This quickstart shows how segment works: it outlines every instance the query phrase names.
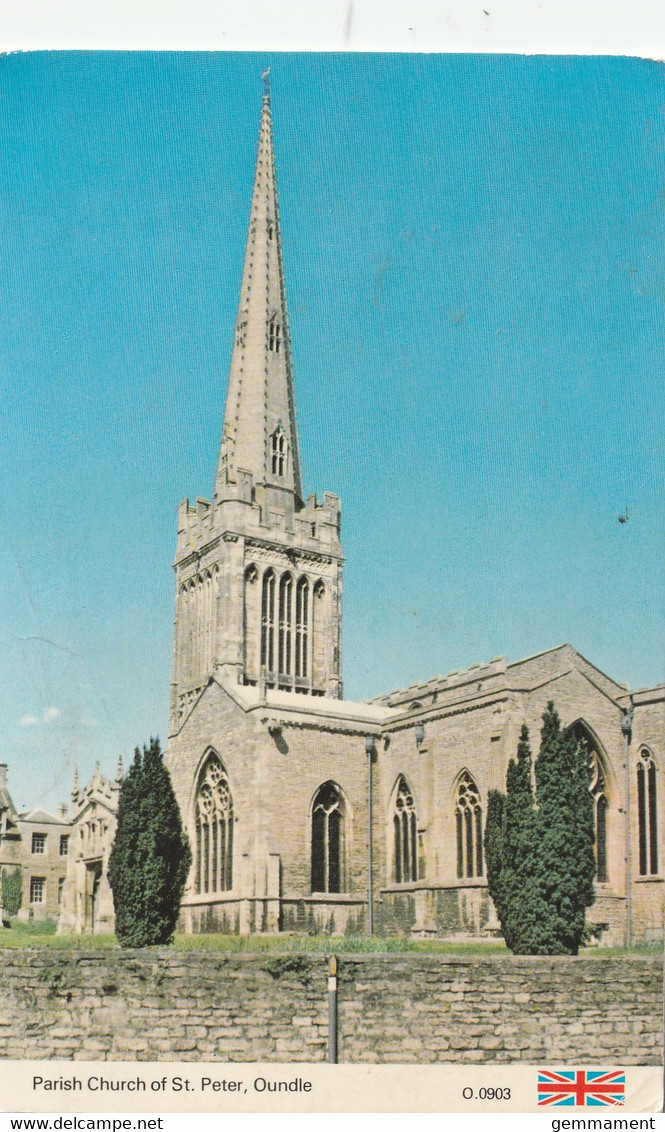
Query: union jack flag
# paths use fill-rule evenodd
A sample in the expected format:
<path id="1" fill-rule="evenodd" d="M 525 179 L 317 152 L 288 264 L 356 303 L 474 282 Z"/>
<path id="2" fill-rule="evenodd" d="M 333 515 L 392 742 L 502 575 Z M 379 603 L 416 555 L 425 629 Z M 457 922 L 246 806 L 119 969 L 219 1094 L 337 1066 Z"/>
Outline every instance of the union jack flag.
<path id="1" fill-rule="evenodd" d="M 557 1071 L 543 1071 L 538 1073 L 538 1105 L 563 1106 L 602 1106 L 623 1105 L 625 1100 L 625 1071 L 589 1070 L 559 1070 Z"/>

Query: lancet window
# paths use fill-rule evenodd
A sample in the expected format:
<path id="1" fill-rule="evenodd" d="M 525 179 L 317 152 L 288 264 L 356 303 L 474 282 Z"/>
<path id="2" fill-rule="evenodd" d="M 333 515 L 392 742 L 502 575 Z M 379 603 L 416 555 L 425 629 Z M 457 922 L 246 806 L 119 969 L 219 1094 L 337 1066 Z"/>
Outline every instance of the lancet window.
<path id="1" fill-rule="evenodd" d="M 233 803 L 227 775 L 218 757 L 211 754 L 200 775 L 195 804 L 196 818 L 196 842 L 195 885 L 197 893 L 202 894 L 230 890 L 232 886 L 233 870 Z"/>
<path id="2" fill-rule="evenodd" d="M 270 320 L 269 325 L 269 349 L 271 352 L 280 353 L 282 342 L 282 329 L 281 324 L 277 316 L 273 316 Z"/>
<path id="3" fill-rule="evenodd" d="M 284 434 L 279 426 L 271 436 L 271 470 L 273 475 L 281 477 L 285 474 L 286 450 L 286 442 Z"/>
<path id="4" fill-rule="evenodd" d="M 271 672 L 274 671 L 275 665 L 274 645 L 275 609 L 275 575 L 272 570 L 268 570 L 263 577 L 262 588 L 261 629 L 261 666 Z"/>
<path id="5" fill-rule="evenodd" d="M 399 781 L 394 807 L 393 818 L 394 862 L 393 875 L 396 883 L 411 882 L 418 880 L 417 835 L 417 820 L 414 799 L 406 780 L 402 775 Z"/>
<path id="6" fill-rule="evenodd" d="M 467 878 L 483 876 L 482 810 L 479 792 L 476 784 L 468 772 L 463 772 L 457 788 L 455 810 L 457 850 L 457 878 Z"/>
<path id="7" fill-rule="evenodd" d="M 637 772 L 638 829 L 639 835 L 639 874 L 643 876 L 658 874 L 657 792 L 657 776 L 656 767 L 652 754 L 644 748 L 640 753 Z"/>
<path id="8" fill-rule="evenodd" d="M 343 799 L 339 790 L 333 782 L 327 782 L 319 788 L 313 802 L 312 813 L 311 886 L 313 892 L 339 893 L 343 891 L 344 871 L 344 837 L 345 809 Z"/>

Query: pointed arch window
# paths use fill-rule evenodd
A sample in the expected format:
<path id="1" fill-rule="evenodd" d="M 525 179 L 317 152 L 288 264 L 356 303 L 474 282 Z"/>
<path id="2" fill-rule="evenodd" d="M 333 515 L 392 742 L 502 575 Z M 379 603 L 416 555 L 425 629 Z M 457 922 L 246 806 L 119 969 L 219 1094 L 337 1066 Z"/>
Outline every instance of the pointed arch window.
<path id="1" fill-rule="evenodd" d="M 278 654 L 279 674 L 290 675 L 292 666 L 292 640 L 293 626 L 292 622 L 293 604 L 293 580 L 291 575 L 287 573 L 280 578 L 279 593 L 279 625 Z"/>
<path id="2" fill-rule="evenodd" d="M 590 769 L 590 788 L 594 805 L 594 824 L 596 871 L 596 879 L 598 883 L 609 883 L 608 848 L 608 814 L 609 806 L 606 775 L 603 766 L 603 760 L 596 742 L 584 723 L 580 721 L 570 726 L 569 731 L 586 752 Z"/>
<path id="3" fill-rule="evenodd" d="M 403 775 L 399 781 L 395 800 L 393 817 L 394 859 L 393 877 L 396 883 L 418 881 L 417 834 L 417 818 L 413 795 Z"/>
<path id="4" fill-rule="evenodd" d="M 468 772 L 463 772 L 457 788 L 455 810 L 457 850 L 457 877 L 462 878 L 482 877 L 483 873 L 482 814 L 479 791 L 475 782 Z"/>
<path id="5" fill-rule="evenodd" d="M 607 830 L 607 817 L 608 805 L 605 780 L 599 757 L 596 751 L 593 751 L 592 760 L 592 779 L 591 790 L 594 802 L 595 845 L 596 857 L 596 878 L 599 883 L 607 883 L 609 878 L 608 873 Z"/>
<path id="6" fill-rule="evenodd" d="M 195 802 L 196 816 L 196 840 L 195 885 L 198 894 L 228 891 L 232 888 L 233 868 L 233 801 L 227 776 L 220 760 L 216 755 L 211 755 L 201 771 Z"/>
<path id="7" fill-rule="evenodd" d="M 274 572 L 271 568 L 264 575 L 262 585 L 261 630 L 261 666 L 271 672 L 275 669 L 274 641 L 275 635 L 275 587 L 276 581 Z"/>
<path id="8" fill-rule="evenodd" d="M 308 646 L 309 630 L 308 619 L 309 597 L 309 585 L 306 577 L 300 577 L 296 589 L 295 643 L 295 677 L 303 679 L 308 676 Z"/>
<path id="9" fill-rule="evenodd" d="M 327 782 L 318 789 L 313 802 L 312 809 L 311 887 L 313 892 L 339 893 L 343 891 L 344 873 L 345 829 L 345 809 L 343 799 L 339 790 L 333 782 Z"/>
<path id="10" fill-rule="evenodd" d="M 639 872 L 640 876 L 656 875 L 658 871 L 657 793 L 657 775 L 655 762 L 649 750 L 642 749 L 637 768 L 638 820 L 639 846 Z"/>
<path id="11" fill-rule="evenodd" d="M 286 438 L 280 425 L 271 436 L 271 470 L 273 475 L 283 477 L 285 473 L 286 455 Z"/>
<path id="12" fill-rule="evenodd" d="M 278 318 L 275 314 L 270 320 L 269 325 L 269 331 L 268 340 L 269 350 L 277 354 L 281 352 L 282 340 L 282 327 Z"/>

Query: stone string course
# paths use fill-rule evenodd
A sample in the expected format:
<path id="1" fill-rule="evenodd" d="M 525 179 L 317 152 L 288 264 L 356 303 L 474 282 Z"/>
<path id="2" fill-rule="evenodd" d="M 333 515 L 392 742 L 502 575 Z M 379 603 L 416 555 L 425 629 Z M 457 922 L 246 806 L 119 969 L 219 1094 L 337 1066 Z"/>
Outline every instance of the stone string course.
<path id="1" fill-rule="evenodd" d="M 26 1059 L 313 1062 L 327 1060 L 327 963 L 324 955 L 229 955 L 154 949 L 138 952 L 18 950 L 0 950 L 0 1057 Z M 376 954 L 339 957 L 339 1058 L 347 1062 L 511 1062 L 561 1064 L 577 1061 L 587 1065 L 654 1065 L 662 1062 L 662 964 L 658 958 L 534 959 Z"/>

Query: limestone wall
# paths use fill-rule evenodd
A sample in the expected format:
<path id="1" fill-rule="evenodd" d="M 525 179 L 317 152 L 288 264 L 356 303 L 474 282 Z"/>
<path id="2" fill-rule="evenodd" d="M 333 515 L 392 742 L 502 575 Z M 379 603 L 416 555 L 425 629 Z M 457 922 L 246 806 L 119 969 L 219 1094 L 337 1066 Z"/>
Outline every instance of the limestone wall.
<path id="1" fill-rule="evenodd" d="M 327 959 L 318 955 L 233 955 L 153 949 L 138 952 L 22 950 L 0 950 L 0 1057 L 120 1060 L 324 1061 L 328 1054 Z M 401 955 L 346 955 L 339 962 L 339 1058 L 348 1062 L 498 1062 L 651 1065 L 662 1061 L 662 967 L 659 959 L 647 957 L 580 959 L 518 959 L 500 956 L 472 957 Z"/>

